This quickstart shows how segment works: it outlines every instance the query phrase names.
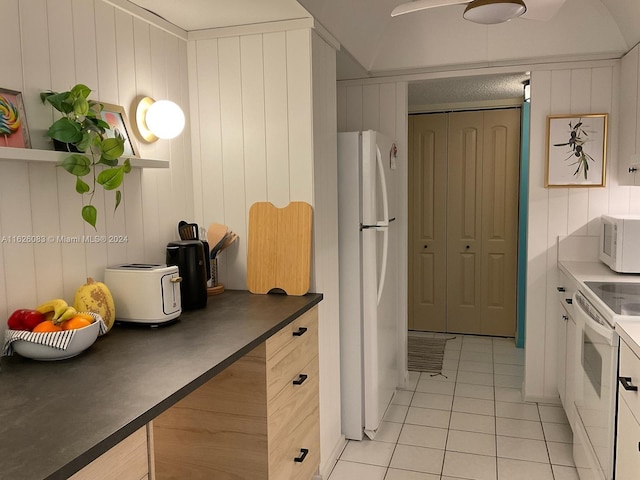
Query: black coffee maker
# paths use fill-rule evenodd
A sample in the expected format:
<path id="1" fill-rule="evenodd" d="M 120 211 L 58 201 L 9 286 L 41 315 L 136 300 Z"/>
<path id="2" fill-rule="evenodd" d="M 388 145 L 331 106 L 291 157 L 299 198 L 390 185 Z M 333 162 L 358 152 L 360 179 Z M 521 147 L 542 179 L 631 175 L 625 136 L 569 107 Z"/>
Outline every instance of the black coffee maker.
<path id="1" fill-rule="evenodd" d="M 167 245 L 166 254 L 166 265 L 176 265 L 182 278 L 181 287 L 182 310 L 205 308 L 207 303 L 207 276 L 206 257 L 203 242 L 199 240 L 183 240 L 171 242 Z"/>

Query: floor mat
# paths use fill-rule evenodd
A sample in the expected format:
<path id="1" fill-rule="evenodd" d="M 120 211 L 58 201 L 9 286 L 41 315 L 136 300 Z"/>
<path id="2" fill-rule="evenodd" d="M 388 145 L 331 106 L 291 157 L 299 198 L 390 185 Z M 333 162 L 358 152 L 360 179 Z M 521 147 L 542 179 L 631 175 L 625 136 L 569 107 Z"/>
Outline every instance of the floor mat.
<path id="1" fill-rule="evenodd" d="M 420 371 L 424 372 L 441 373 L 445 348 L 447 338 L 438 338 L 408 335 L 408 371 Z"/>

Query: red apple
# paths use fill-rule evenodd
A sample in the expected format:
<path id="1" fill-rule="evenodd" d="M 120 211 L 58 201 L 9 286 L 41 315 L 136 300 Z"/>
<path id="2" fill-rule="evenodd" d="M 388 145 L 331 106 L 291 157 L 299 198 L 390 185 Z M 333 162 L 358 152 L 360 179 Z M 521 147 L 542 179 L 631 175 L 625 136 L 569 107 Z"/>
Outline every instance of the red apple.
<path id="1" fill-rule="evenodd" d="M 31 331 L 38 324 L 45 320 L 45 315 L 35 310 L 25 309 L 21 309 L 14 311 L 7 321 L 8 327 L 13 330 L 26 330 Z"/>
<path id="2" fill-rule="evenodd" d="M 20 309 L 13 312 L 7 321 L 8 327 L 13 330 L 28 330 L 23 322 L 24 311 L 25 313 L 26 309 Z"/>
<path id="3" fill-rule="evenodd" d="M 39 311 L 33 310 L 25 310 L 23 314 L 22 321 L 23 325 L 25 326 L 27 330 L 33 330 L 37 325 L 45 320 L 45 315 Z"/>

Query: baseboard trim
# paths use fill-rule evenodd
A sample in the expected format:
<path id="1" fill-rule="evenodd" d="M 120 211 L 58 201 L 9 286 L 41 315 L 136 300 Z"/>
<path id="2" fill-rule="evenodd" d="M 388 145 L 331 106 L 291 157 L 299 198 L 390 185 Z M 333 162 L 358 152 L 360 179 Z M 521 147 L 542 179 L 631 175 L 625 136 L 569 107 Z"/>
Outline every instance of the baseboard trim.
<path id="1" fill-rule="evenodd" d="M 330 453 L 326 461 L 322 462 L 319 475 L 314 475 L 313 480 L 326 480 L 329 476 L 338 460 L 345 446 L 347 441 L 345 436 L 341 435 L 338 440 L 336 444 Z"/>

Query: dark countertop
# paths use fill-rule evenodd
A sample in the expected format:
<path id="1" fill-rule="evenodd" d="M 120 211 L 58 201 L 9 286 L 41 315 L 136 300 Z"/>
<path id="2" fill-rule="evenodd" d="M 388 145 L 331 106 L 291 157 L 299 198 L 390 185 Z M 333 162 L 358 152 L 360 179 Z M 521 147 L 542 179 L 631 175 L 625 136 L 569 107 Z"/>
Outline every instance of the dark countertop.
<path id="1" fill-rule="evenodd" d="M 117 325 L 82 354 L 72 359 L 50 362 L 41 362 L 22 358 L 18 354 L 0 359 L 0 480 L 23 480 L 66 479 L 194 390 L 322 300 L 322 294 L 308 294 L 302 297 L 279 295 L 256 295 L 243 291 L 226 291 L 221 295 L 210 297 L 206 309 L 184 312 L 178 322 L 156 328 Z"/>

